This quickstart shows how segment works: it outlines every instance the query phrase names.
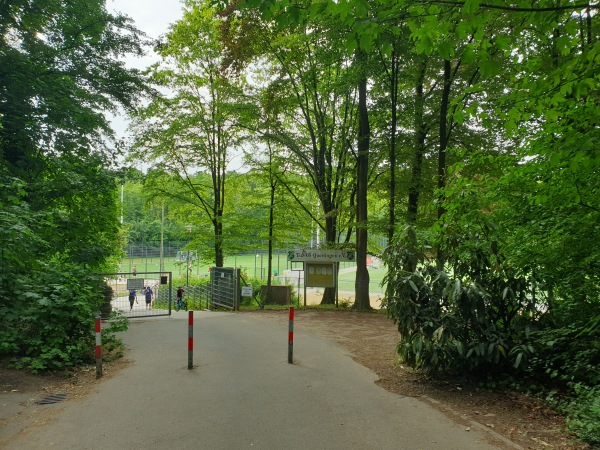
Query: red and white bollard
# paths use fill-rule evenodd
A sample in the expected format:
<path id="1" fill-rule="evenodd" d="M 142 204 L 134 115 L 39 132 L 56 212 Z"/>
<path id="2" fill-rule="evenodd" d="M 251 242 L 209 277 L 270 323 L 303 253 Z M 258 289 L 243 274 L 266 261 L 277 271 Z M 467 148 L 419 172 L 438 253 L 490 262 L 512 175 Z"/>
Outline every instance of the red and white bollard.
<path id="1" fill-rule="evenodd" d="M 188 368 L 190 371 L 193 367 L 193 311 L 188 311 Z"/>
<path id="2" fill-rule="evenodd" d="M 289 310 L 289 321 L 288 344 L 288 362 L 289 364 L 293 364 L 293 333 L 294 311 L 294 307 L 292 306 Z"/>
<path id="3" fill-rule="evenodd" d="M 101 320 L 100 316 L 95 316 L 95 329 L 96 347 L 95 351 L 96 365 L 96 378 L 102 378 L 102 349 L 101 326 Z"/>

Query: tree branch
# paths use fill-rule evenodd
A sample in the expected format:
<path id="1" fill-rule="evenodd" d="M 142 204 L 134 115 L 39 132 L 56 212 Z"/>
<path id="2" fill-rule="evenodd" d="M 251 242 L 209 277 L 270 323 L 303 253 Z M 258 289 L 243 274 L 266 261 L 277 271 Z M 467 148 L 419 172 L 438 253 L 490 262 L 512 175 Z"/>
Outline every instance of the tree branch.
<path id="1" fill-rule="evenodd" d="M 561 11 L 591 9 L 596 10 L 600 9 L 600 5 L 595 5 L 588 3 L 584 3 L 560 6 L 546 7 L 520 7 L 490 4 L 486 3 L 480 3 L 478 8 L 487 9 L 493 9 L 517 12 L 552 12 Z M 465 6 L 466 2 L 447 0 L 435 0 L 427 2 L 427 5 L 434 4 L 441 4 L 461 7 Z"/>

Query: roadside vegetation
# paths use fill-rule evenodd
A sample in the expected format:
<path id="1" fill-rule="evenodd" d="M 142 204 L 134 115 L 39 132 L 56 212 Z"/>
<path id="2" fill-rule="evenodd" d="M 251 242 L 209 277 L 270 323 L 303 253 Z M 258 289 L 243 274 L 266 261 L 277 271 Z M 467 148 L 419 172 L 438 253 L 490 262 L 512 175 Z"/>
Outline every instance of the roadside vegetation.
<path id="1" fill-rule="evenodd" d="M 354 303 L 343 307 L 370 311 L 368 257 L 376 256 L 385 262 L 384 306 L 399 328 L 398 355 L 405 364 L 431 375 L 464 377 L 540 395 L 568 417 L 566 425 L 584 441 L 600 447 L 600 227 L 600 96 L 599 6 L 595 2 L 555 1 L 499 3 L 396 0 L 298 1 L 247 0 L 243 2 L 185 0 L 183 15 L 158 42 L 150 42 L 129 19 L 107 10 L 105 1 L 15 1 L 0 6 L 0 356 L 30 371 L 67 370 L 93 357 L 93 316 L 100 311 L 107 292 L 101 274 L 117 272 L 126 244 L 177 240 L 203 264 L 223 266 L 229 257 L 258 249 L 265 251 L 255 286 L 275 284 L 273 250 L 314 246 L 355 250 Z M 106 114 L 124 109 L 131 119 L 130 140 L 117 142 Z M 121 58 L 154 48 L 158 61 L 144 73 L 128 68 Z M 118 356 L 120 344 L 113 337 L 127 322 L 113 316 L 106 340 Z M 334 307 L 334 289 L 324 288 L 320 304 Z M 248 305 L 264 306 L 265 298 L 255 296 Z M 143 164 L 144 171 L 123 165 Z"/>

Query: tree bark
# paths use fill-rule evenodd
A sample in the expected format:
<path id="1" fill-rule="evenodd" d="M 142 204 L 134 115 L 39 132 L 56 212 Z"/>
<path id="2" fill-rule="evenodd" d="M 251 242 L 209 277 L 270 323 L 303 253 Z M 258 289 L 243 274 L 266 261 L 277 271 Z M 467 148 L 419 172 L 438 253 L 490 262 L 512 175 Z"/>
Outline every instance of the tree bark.
<path id="1" fill-rule="evenodd" d="M 327 243 L 337 243 L 337 220 L 331 217 L 327 217 L 325 221 L 326 227 L 325 234 Z M 324 289 L 323 296 L 321 302 L 322 305 L 328 304 L 335 305 L 335 288 L 328 287 Z"/>
<path id="2" fill-rule="evenodd" d="M 451 81 L 451 65 L 449 60 L 444 60 L 444 66 L 443 80 L 444 82 L 440 109 L 439 124 L 439 140 L 438 163 L 438 170 L 437 175 L 438 181 L 437 186 L 440 193 L 438 212 L 438 221 L 445 214 L 443 189 L 446 187 L 446 152 L 448 144 L 448 113 Z M 437 265 L 440 270 L 444 267 L 445 257 L 442 250 L 438 248 L 437 259 Z"/>
<path id="3" fill-rule="evenodd" d="M 369 295 L 369 273 L 367 267 L 367 240 L 368 236 L 367 223 L 368 225 L 367 216 L 368 211 L 367 205 L 368 172 L 370 137 L 370 129 L 367 102 L 367 80 L 366 75 L 362 75 L 358 85 L 359 93 L 359 122 L 357 168 L 357 226 L 356 233 L 357 267 L 355 286 L 355 298 L 354 309 L 361 310 L 366 310 L 371 309 Z M 364 54 L 361 53 L 359 56 L 361 64 L 364 60 Z"/>
<path id="4" fill-rule="evenodd" d="M 423 90 L 424 92 L 424 81 L 426 69 L 426 62 L 423 60 L 418 77 L 415 92 L 415 143 L 413 165 L 411 171 L 411 181 L 409 186 L 408 201 L 407 220 L 409 224 L 416 224 L 418 215 L 419 198 L 422 185 L 422 167 L 425 150 L 425 141 L 427 133 L 425 127 Z"/>
<path id="5" fill-rule="evenodd" d="M 217 217 L 215 221 L 213 221 L 215 233 L 214 232 L 215 238 L 215 242 L 214 246 L 215 252 L 215 267 L 223 267 L 224 262 L 224 258 L 222 242 L 222 217 Z"/>
<path id="6" fill-rule="evenodd" d="M 273 246 L 274 224 L 274 214 L 275 192 L 277 186 L 273 176 L 272 167 L 272 159 L 271 159 L 269 168 L 270 188 L 270 198 L 268 240 L 268 252 L 267 295 L 266 301 L 270 300 L 271 295 L 272 277 L 272 260 Z M 270 157 L 273 155 L 270 152 Z"/>
<path id="7" fill-rule="evenodd" d="M 399 75 L 398 62 L 398 57 L 394 51 L 391 58 L 391 69 L 390 73 L 391 93 L 391 134 L 389 155 L 390 171 L 389 196 L 389 211 L 388 234 L 388 242 L 391 243 L 393 239 L 395 231 L 395 217 L 396 177 L 396 150 L 397 128 L 397 119 L 398 87 L 398 79 Z"/>

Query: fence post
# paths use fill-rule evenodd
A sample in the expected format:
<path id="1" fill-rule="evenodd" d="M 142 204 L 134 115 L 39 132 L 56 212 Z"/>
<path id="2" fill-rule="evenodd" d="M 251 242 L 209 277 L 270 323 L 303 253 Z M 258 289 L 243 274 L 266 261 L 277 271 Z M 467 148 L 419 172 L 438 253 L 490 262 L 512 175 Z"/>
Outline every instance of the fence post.
<path id="1" fill-rule="evenodd" d="M 289 310 L 289 321 L 288 344 L 288 362 L 289 364 L 293 364 L 293 332 L 294 312 L 294 308 L 292 305 Z"/>
<path id="2" fill-rule="evenodd" d="M 188 370 L 191 370 L 193 367 L 193 311 L 188 311 Z"/>
<path id="3" fill-rule="evenodd" d="M 101 320 L 100 316 L 95 316 L 95 330 L 96 346 L 95 350 L 96 364 L 96 377 L 97 379 L 102 377 L 102 351 L 101 328 Z"/>

